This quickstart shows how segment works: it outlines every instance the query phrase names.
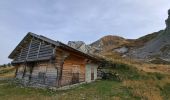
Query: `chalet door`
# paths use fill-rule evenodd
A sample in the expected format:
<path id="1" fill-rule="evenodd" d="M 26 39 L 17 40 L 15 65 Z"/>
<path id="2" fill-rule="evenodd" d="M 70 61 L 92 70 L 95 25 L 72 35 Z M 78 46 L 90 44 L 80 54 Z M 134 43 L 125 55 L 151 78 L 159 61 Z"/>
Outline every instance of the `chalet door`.
<path id="1" fill-rule="evenodd" d="M 90 82 L 96 79 L 97 77 L 97 65 L 90 63 L 88 64 L 86 64 L 86 73 L 85 71 L 86 75 L 84 76 L 86 76 L 85 80 L 87 81 L 85 82 Z"/>
<path id="2" fill-rule="evenodd" d="M 79 82 L 80 70 L 80 66 L 78 65 L 73 65 L 72 72 L 72 84 L 80 83 Z"/>

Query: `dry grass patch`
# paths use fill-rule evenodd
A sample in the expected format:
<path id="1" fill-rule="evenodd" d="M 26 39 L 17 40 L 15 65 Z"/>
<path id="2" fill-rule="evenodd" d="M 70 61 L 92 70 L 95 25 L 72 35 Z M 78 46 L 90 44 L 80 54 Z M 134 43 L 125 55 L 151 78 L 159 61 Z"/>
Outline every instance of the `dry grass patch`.
<path id="1" fill-rule="evenodd" d="M 6 68 L 2 67 L 4 68 L 0 68 L 0 78 L 10 78 L 14 77 L 15 73 L 15 68 L 13 67 L 4 67 Z"/>
<path id="2" fill-rule="evenodd" d="M 132 95 L 135 97 L 141 97 L 142 99 L 151 100 L 163 100 L 163 96 L 162 98 L 160 90 L 157 86 L 156 88 L 157 83 L 156 85 L 157 82 L 153 80 L 148 80 L 144 81 L 146 80 L 135 81 L 127 80 L 129 81 L 125 81 L 123 82 L 124 86 L 126 86 L 128 88 L 132 89 Z"/>

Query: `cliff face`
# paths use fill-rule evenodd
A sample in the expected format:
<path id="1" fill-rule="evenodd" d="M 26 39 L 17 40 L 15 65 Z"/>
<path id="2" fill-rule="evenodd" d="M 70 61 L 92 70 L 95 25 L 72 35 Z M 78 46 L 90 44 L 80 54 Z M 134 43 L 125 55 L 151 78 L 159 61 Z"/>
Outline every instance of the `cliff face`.
<path id="1" fill-rule="evenodd" d="M 154 38 L 148 42 L 142 47 L 134 50 L 133 51 L 132 50 L 130 54 L 134 57 L 141 59 L 149 59 L 151 60 L 157 58 L 161 59 L 168 60 L 170 59 L 170 9 L 168 12 L 169 15 L 168 18 L 165 22 L 166 22 L 166 26 L 165 30 L 159 32 L 159 35 L 158 35 Z"/>
<path id="2" fill-rule="evenodd" d="M 82 41 L 70 41 L 69 40 L 68 45 L 78 50 L 88 54 L 92 54 L 94 52 L 94 48 L 88 45 L 87 45 Z"/>

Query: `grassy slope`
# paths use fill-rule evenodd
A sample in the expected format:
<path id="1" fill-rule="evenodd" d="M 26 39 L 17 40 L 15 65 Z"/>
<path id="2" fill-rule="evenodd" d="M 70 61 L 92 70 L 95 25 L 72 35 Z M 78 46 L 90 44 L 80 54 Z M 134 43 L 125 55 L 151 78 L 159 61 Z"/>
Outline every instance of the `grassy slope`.
<path id="1" fill-rule="evenodd" d="M 8 67 L 2 68 L 4 67 L 0 68 L 0 78 L 9 78 L 14 77 L 15 69 L 15 68 L 11 66 L 12 67 Z"/>
<path id="2" fill-rule="evenodd" d="M 38 89 L 28 88 L 24 88 L 18 87 L 14 85 L 10 85 L 5 82 L 0 81 L 0 100 L 20 100 L 24 99 L 28 100 L 38 100 L 36 99 L 45 100 L 102 100 L 119 99 L 123 99 L 125 100 L 130 99 L 128 100 L 136 99 L 136 97 L 133 97 L 131 93 L 122 83 L 111 81 L 98 81 L 93 83 L 87 84 L 85 84 L 73 89 L 65 91 L 54 91 Z"/>
<path id="3" fill-rule="evenodd" d="M 0 100 L 20 100 L 24 99 L 29 100 L 38 100 L 36 99 L 43 100 L 138 100 L 142 99 L 147 100 L 168 100 L 170 97 L 170 76 L 166 74 L 154 73 L 147 73 L 141 70 L 140 71 L 135 67 L 130 66 L 126 64 L 120 63 L 116 63 L 116 68 L 114 64 L 114 66 L 108 66 L 107 69 L 111 72 L 115 72 L 119 73 L 123 80 L 122 82 L 118 82 L 115 80 L 105 80 L 97 81 L 93 83 L 81 85 L 79 87 L 72 89 L 64 91 L 52 91 L 47 89 L 41 90 L 43 89 L 27 88 L 23 88 L 18 86 L 14 84 L 10 84 L 10 82 L 4 81 L 0 81 Z"/>
<path id="4" fill-rule="evenodd" d="M 0 100 L 20 100 L 24 99 L 29 100 L 38 100 L 36 99 L 43 100 L 96 100 L 136 100 L 140 99 L 149 100 L 168 100 L 170 97 L 170 77 L 169 73 L 166 68 L 169 68 L 169 65 L 158 65 L 141 63 L 136 61 L 133 61 L 125 59 L 114 59 L 112 55 L 107 57 L 114 61 L 114 65 L 108 65 L 106 66 L 106 70 L 108 70 L 112 73 L 116 72 L 120 75 L 123 80 L 122 82 L 118 82 L 114 79 L 110 80 L 103 80 L 88 84 L 81 85 L 78 87 L 70 90 L 64 91 L 52 91 L 47 89 L 41 90 L 43 89 L 26 88 L 22 88 L 14 84 L 8 84 L 11 82 L 4 81 L 0 81 Z M 14 72 L 13 67 L 9 68 L 8 67 L 4 69 L 0 69 L 0 76 L 3 77 L 10 76 L 14 75 L 15 70 Z"/>
<path id="5" fill-rule="evenodd" d="M 159 72 L 146 72 L 135 67 L 134 66 L 122 63 L 118 62 L 120 63 L 115 63 L 115 65 L 113 66 L 109 66 L 108 70 L 112 72 L 116 72 L 120 74 L 120 75 L 123 79 L 123 86 L 125 86 L 131 93 L 131 97 L 135 97 L 140 99 L 153 100 L 168 100 L 170 97 L 170 75 L 166 73 L 167 74 L 163 74 Z"/>

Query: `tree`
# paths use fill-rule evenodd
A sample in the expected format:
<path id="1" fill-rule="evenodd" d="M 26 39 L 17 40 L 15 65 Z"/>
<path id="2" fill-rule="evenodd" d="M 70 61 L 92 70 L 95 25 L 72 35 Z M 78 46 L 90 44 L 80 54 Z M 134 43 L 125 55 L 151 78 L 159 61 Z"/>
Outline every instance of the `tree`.
<path id="1" fill-rule="evenodd" d="M 6 64 L 9 66 L 7 67 L 11 67 L 11 63 Z"/>
<path id="2" fill-rule="evenodd" d="M 4 64 L 3 67 L 6 67 L 6 64 Z"/>

